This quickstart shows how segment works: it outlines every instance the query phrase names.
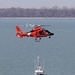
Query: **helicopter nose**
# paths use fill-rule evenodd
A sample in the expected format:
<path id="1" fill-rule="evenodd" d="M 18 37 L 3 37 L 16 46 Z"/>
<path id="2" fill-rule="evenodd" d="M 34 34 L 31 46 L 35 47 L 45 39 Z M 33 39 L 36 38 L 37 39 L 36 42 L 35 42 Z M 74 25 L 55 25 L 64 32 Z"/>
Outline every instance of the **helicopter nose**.
<path id="1" fill-rule="evenodd" d="M 54 33 L 50 33 L 51 36 L 55 34 Z"/>

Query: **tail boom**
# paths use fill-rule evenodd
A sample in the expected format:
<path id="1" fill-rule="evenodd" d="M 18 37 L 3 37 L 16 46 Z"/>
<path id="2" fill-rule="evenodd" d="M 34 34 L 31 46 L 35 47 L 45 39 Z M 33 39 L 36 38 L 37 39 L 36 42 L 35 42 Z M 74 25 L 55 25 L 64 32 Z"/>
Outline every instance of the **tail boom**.
<path id="1" fill-rule="evenodd" d="M 20 38 L 22 38 L 23 37 L 23 33 L 19 27 L 20 26 L 16 26 L 16 36 Z"/>

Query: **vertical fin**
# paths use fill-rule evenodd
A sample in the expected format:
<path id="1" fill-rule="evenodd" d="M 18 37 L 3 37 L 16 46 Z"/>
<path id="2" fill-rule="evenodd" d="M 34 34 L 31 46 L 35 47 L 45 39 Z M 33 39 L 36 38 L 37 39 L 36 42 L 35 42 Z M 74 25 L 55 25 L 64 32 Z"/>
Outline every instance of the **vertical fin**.
<path id="1" fill-rule="evenodd" d="M 24 37 L 22 35 L 23 33 L 19 27 L 20 26 L 16 26 L 16 32 L 17 30 L 16 36 L 20 38 Z"/>

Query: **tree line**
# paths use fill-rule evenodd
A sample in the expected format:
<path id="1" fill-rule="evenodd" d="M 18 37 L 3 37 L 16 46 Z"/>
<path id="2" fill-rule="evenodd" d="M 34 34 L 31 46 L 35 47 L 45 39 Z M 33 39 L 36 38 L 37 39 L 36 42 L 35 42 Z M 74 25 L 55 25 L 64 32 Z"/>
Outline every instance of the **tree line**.
<path id="1" fill-rule="evenodd" d="M 13 8 L 4 8 L 0 9 L 0 17 L 75 17 L 75 9 L 73 8 L 69 8 L 69 9 L 65 7 L 66 8 L 55 8 L 57 7 L 53 8 L 42 8 L 38 9 L 34 8 L 28 9 L 30 8 L 23 9 L 25 8 L 17 8 L 11 7 Z"/>

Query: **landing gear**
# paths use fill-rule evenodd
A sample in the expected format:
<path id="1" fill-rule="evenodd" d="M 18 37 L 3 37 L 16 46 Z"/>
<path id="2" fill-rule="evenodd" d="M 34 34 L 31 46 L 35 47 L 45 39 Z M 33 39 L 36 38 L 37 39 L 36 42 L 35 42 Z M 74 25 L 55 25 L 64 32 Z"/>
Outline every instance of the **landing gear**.
<path id="1" fill-rule="evenodd" d="M 40 42 L 41 38 L 40 37 L 36 37 L 35 40 L 36 42 Z"/>
<path id="2" fill-rule="evenodd" d="M 41 41 L 41 38 L 40 39 Z"/>
<path id="3" fill-rule="evenodd" d="M 49 38 L 51 38 L 50 35 Z"/>

